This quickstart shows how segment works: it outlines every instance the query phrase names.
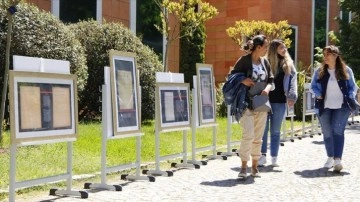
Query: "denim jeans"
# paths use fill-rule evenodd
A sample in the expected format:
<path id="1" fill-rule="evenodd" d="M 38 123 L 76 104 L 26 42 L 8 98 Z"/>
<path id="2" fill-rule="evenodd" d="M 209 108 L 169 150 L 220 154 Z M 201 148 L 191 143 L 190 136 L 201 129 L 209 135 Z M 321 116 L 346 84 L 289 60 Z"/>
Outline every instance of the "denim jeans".
<path id="1" fill-rule="evenodd" d="M 331 109 L 325 108 L 320 117 L 319 115 L 319 120 L 321 127 L 323 135 L 326 151 L 328 157 L 340 158 L 341 160 L 344 146 L 344 134 L 345 128 L 347 124 L 350 113 L 349 107 L 344 106 L 339 109 Z"/>
<path id="2" fill-rule="evenodd" d="M 273 158 L 278 156 L 279 147 L 280 143 L 280 135 L 281 125 L 283 121 L 285 114 L 286 107 L 286 103 L 270 103 L 271 105 L 272 111 L 273 112 L 268 114 L 268 116 L 262 140 L 262 144 L 261 153 L 266 154 L 267 152 L 267 143 L 269 127 L 270 127 L 270 154 Z"/>

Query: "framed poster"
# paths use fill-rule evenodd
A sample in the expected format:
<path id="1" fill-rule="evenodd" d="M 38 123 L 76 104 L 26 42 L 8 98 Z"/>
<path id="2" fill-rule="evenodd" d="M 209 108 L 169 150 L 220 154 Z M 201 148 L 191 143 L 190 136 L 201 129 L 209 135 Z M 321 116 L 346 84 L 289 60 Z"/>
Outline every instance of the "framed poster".
<path id="1" fill-rule="evenodd" d="M 140 132 L 140 109 L 139 90 L 138 92 L 139 87 L 138 74 L 136 66 L 136 61 L 135 59 L 136 55 L 132 53 L 122 52 L 114 50 L 110 50 L 110 74 L 112 106 L 113 121 L 113 129 L 114 135 L 129 134 L 136 133 Z"/>
<path id="2" fill-rule="evenodd" d="M 41 73 L 36 72 L 9 71 L 10 114 L 11 140 L 17 143 L 39 141 L 72 137 L 76 137 L 78 120 L 77 117 L 77 93 L 76 76 L 68 74 Z"/>
<path id="3" fill-rule="evenodd" d="M 296 116 L 295 113 L 295 104 L 292 106 L 291 107 L 287 104 L 286 103 L 287 114 L 286 112 L 286 117 L 291 117 Z"/>
<path id="4" fill-rule="evenodd" d="M 158 126 L 160 130 L 168 128 L 173 128 L 173 129 L 177 128 L 190 127 L 190 116 L 189 93 L 189 83 L 157 83 L 156 88 L 156 102 L 157 118 L 156 116 Z"/>
<path id="5" fill-rule="evenodd" d="M 196 64 L 197 78 L 197 89 L 198 97 L 199 121 L 200 125 L 214 123 L 216 122 L 216 110 L 215 108 L 216 104 L 214 90 L 215 89 L 214 82 L 213 69 L 212 65 L 206 64 L 202 64 L 198 63 Z"/>
<path id="6" fill-rule="evenodd" d="M 311 92 L 310 87 L 310 83 L 305 83 L 304 86 L 304 96 L 303 100 L 304 110 L 306 115 L 309 114 L 314 114 L 315 112 L 315 95 Z"/>

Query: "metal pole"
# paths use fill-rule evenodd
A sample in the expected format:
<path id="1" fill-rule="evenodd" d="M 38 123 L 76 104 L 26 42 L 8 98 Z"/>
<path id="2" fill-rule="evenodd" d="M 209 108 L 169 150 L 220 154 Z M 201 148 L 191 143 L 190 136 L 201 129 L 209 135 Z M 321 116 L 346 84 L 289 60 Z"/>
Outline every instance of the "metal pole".
<path id="1" fill-rule="evenodd" d="M 231 140 L 231 136 L 232 130 L 231 132 L 232 118 L 230 110 L 231 112 L 231 105 L 228 105 L 227 108 L 227 152 L 230 153 L 231 151 L 231 146 L 230 144 Z"/>
<path id="2" fill-rule="evenodd" d="M 17 147 L 15 144 L 11 144 L 10 149 L 10 173 L 9 178 L 10 176 L 9 183 L 9 202 L 14 202 L 15 200 L 15 193 L 16 175 L 16 159 Z"/>

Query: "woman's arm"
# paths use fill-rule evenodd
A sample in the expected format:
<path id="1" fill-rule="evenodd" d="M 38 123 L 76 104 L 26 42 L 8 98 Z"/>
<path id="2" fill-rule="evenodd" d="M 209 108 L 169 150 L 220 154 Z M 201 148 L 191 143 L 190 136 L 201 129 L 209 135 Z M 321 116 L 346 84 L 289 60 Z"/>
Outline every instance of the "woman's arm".
<path id="1" fill-rule="evenodd" d="M 321 99 L 322 99 L 322 94 L 321 90 L 318 86 L 317 82 L 318 78 L 319 69 L 320 68 L 316 69 L 313 75 L 311 82 L 311 89 L 315 95 L 316 98 Z"/>

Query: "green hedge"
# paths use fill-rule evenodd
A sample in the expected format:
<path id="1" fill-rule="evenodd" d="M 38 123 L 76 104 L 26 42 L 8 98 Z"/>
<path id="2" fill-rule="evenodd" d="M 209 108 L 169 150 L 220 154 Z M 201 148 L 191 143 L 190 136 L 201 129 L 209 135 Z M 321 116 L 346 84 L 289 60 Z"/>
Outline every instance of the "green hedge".
<path id="1" fill-rule="evenodd" d="M 87 56 L 88 73 L 89 75 L 87 84 L 84 93 L 84 98 L 82 103 L 79 103 L 79 108 L 83 110 L 79 115 L 82 117 L 94 118 L 100 116 L 99 109 L 101 105 L 99 99 L 101 95 L 99 88 L 104 82 L 104 66 L 110 66 L 109 61 L 109 50 L 114 49 L 120 51 L 131 52 L 136 53 L 137 66 L 140 71 L 140 83 L 142 91 L 142 120 L 153 119 L 155 112 L 154 108 L 155 94 L 155 72 L 163 70 L 162 65 L 159 61 L 157 55 L 150 49 L 141 43 L 140 39 L 135 36 L 128 28 L 118 23 L 106 23 L 100 24 L 95 21 L 83 21 L 75 24 L 69 25 L 70 28 L 75 34 L 85 49 Z"/>
<path id="2" fill-rule="evenodd" d="M 72 32 L 52 14 L 47 12 L 41 11 L 35 6 L 21 2 L 17 7 L 18 11 L 15 15 L 14 19 L 12 39 L 11 50 L 11 56 L 10 61 L 12 61 L 12 56 L 16 55 L 47 58 L 52 59 L 66 60 L 70 61 L 71 73 L 76 74 L 78 79 L 78 89 L 79 95 L 81 95 L 87 80 L 87 72 L 86 59 L 83 48 Z M 2 89 L 5 61 L 6 35 L 7 35 L 8 25 L 7 13 L 6 8 L 0 7 L 0 61 L 1 89 Z M 12 64 L 9 68 L 12 69 Z"/>

